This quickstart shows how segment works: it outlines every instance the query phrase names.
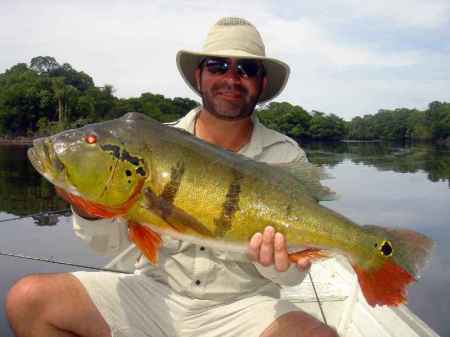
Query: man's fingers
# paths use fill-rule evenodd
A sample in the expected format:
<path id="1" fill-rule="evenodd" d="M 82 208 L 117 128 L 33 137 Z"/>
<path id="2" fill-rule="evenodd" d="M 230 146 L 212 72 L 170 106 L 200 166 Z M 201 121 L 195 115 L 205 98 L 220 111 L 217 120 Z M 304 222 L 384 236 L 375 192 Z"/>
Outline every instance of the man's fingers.
<path id="1" fill-rule="evenodd" d="M 280 272 L 284 272 L 285 271 L 289 268 L 290 262 L 288 258 L 288 254 L 286 245 L 284 237 L 281 233 L 276 233 L 274 239 L 274 261 L 276 270 Z"/>
<path id="2" fill-rule="evenodd" d="M 254 261 L 258 261 L 259 260 L 260 248 L 262 241 L 262 234 L 260 233 L 255 233 L 252 237 L 249 243 L 247 250 L 247 254 L 250 260 Z"/>
<path id="3" fill-rule="evenodd" d="M 262 236 L 262 243 L 260 249 L 259 258 L 259 262 L 264 266 L 268 266 L 273 264 L 274 258 L 274 237 L 275 231 L 273 227 L 269 226 L 265 228 L 265 229 Z"/>

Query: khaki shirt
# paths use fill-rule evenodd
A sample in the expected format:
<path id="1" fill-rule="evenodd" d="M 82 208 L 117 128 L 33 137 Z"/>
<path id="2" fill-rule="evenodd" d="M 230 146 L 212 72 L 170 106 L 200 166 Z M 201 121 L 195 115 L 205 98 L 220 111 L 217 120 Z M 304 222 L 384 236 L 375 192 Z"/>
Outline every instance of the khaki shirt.
<path id="1" fill-rule="evenodd" d="M 75 233 L 93 249 L 103 255 L 115 255 L 128 248 L 130 252 L 121 262 L 122 268 L 131 269 L 134 264 L 135 273 L 140 274 L 144 273 L 163 283 L 168 284 L 175 292 L 196 298 L 221 301 L 252 293 L 266 293 L 276 297 L 279 293 L 280 285 L 296 285 L 303 280 L 305 273 L 301 272 L 293 265 L 285 272 L 277 272 L 274 267 L 264 267 L 258 264 L 249 262 L 244 254 L 234 253 L 218 250 L 214 250 L 183 241 L 175 240 L 167 236 L 162 236 L 163 244 L 159 252 L 159 266 L 152 266 L 142 254 L 135 248 L 130 248 L 126 223 L 119 219 L 104 219 L 93 221 L 89 221 L 74 214 L 73 219 Z M 296 142 L 288 137 L 262 125 L 254 114 L 253 119 L 254 126 L 250 142 L 238 152 L 243 155 L 267 163 L 284 163 L 296 160 L 306 160 L 306 155 Z M 195 108 L 184 117 L 170 125 L 193 133 L 197 114 L 201 108 Z"/>

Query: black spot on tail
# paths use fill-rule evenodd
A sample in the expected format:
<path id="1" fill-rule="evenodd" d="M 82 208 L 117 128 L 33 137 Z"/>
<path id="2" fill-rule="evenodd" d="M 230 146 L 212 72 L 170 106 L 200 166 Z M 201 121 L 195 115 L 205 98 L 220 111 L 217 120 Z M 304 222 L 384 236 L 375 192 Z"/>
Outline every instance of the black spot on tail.
<path id="1" fill-rule="evenodd" d="M 381 253 L 382 251 L 383 256 L 391 256 L 393 252 L 392 246 L 390 242 L 385 240 L 380 248 Z"/>

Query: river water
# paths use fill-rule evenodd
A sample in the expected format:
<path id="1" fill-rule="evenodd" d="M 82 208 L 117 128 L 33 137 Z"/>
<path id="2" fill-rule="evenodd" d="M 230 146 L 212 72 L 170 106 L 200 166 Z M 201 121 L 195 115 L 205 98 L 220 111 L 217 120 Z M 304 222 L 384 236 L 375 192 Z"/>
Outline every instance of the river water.
<path id="1" fill-rule="evenodd" d="M 410 228 L 426 234 L 436 241 L 436 249 L 420 280 L 409 288 L 409 308 L 442 336 L 450 336 L 448 317 L 450 310 L 450 209 L 450 149 L 424 145 L 403 146 L 380 143 L 350 143 L 320 144 L 304 144 L 309 160 L 324 167 L 333 178 L 323 181 L 340 195 L 340 199 L 323 204 L 362 224 L 374 224 L 392 227 Z M 52 215 L 1 222 L 6 219 L 52 210 L 63 210 L 68 206 L 55 196 L 52 186 L 37 174 L 26 159 L 26 148 L 17 146 L 0 146 L 0 252 L 10 252 L 95 266 L 103 266 L 109 259 L 94 254 L 72 233 L 70 217 Z M 16 279 L 30 273 L 63 272 L 79 269 L 70 267 L 0 256 L 0 295 L 2 303 L 7 291 Z M 0 311 L 0 336 L 13 337 L 1 306 Z"/>

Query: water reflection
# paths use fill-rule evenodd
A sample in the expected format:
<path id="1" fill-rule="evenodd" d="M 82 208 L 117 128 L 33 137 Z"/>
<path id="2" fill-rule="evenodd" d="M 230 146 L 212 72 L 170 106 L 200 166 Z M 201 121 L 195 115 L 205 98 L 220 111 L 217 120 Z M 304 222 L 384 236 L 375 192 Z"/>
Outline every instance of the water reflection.
<path id="1" fill-rule="evenodd" d="M 312 163 L 326 166 L 335 178 L 324 182 L 342 196 L 339 200 L 327 203 L 326 206 L 334 209 L 361 224 L 376 224 L 409 228 L 421 231 L 434 239 L 437 243 L 436 253 L 420 281 L 410 287 L 409 307 L 442 336 L 450 336 L 450 328 L 447 322 L 448 310 L 450 306 L 450 249 L 448 245 L 450 241 L 450 190 L 450 149 L 425 145 L 402 145 L 379 143 L 315 143 L 303 145 Z M 54 257 L 79 263 L 103 265 L 108 260 L 97 257 L 86 248 L 81 241 L 74 237 L 69 218 L 48 211 L 63 210 L 69 206 L 55 194 L 53 187 L 34 170 L 27 160 L 25 147 L 0 147 L 0 220 L 17 216 L 34 214 L 33 218 L 19 220 L 0 226 L 0 247 L 6 250 L 45 257 Z M 61 271 L 45 265 L 25 264 L 0 258 L 0 291 L 2 298 L 15 278 L 30 272 Z M 0 318 L 0 336 L 13 336 L 6 330 L 6 321 Z"/>
<path id="2" fill-rule="evenodd" d="M 450 192 L 449 188 L 450 174 L 450 153 L 448 148 L 433 147 L 424 145 L 402 146 L 379 143 L 344 143 L 339 144 L 304 144 L 309 159 L 316 164 L 324 166 L 334 178 L 323 182 L 342 197 L 338 200 L 324 204 L 329 207 L 361 224 L 373 224 L 414 229 L 431 237 L 436 243 L 435 251 L 421 278 L 409 287 L 408 296 L 408 307 L 442 336 L 450 336 L 450 327 L 447 319 L 450 306 L 450 247 L 448 243 L 450 239 Z"/>
<path id="3" fill-rule="evenodd" d="M 403 173 L 415 173 L 421 171 L 426 172 L 429 180 L 433 182 L 443 181 L 447 181 L 450 189 L 450 148 L 442 146 L 435 146 L 428 144 L 400 145 L 378 142 L 369 143 L 349 142 L 341 142 L 337 143 L 318 143 L 304 144 L 308 154 L 308 158 L 313 162 L 319 165 L 326 165 L 333 167 L 347 159 L 356 164 L 361 164 L 374 167 L 381 171 L 391 171 Z"/>
<path id="4" fill-rule="evenodd" d="M 67 204 L 60 198 L 56 194 L 53 186 L 39 175 L 30 164 L 27 159 L 26 152 L 27 148 L 23 146 L 0 146 L 0 212 L 4 212 L 17 215 L 25 215 L 37 213 L 43 211 L 62 209 L 67 208 Z"/>

